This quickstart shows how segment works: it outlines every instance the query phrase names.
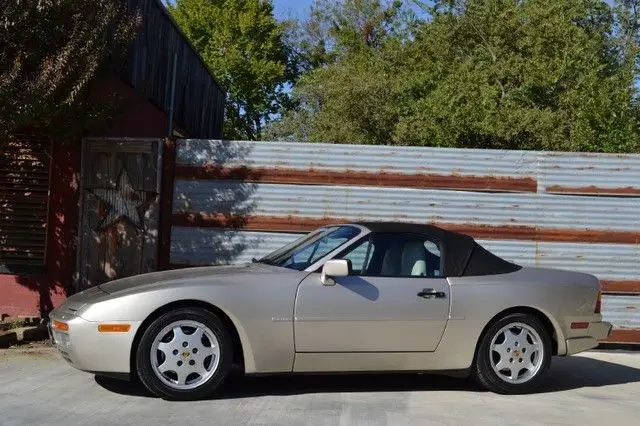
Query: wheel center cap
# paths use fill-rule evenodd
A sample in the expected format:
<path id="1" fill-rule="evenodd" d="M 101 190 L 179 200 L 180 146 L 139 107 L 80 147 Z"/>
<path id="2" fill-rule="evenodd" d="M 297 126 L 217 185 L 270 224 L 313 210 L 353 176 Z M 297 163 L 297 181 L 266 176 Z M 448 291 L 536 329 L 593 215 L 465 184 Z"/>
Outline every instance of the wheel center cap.
<path id="1" fill-rule="evenodd" d="M 186 351 L 182 352 L 182 357 L 184 358 L 188 358 L 190 356 L 190 352 L 189 351 Z"/>
<path id="2" fill-rule="evenodd" d="M 513 354 L 517 357 L 521 356 L 520 355 L 520 351 L 516 349 L 516 350 L 513 351 Z"/>

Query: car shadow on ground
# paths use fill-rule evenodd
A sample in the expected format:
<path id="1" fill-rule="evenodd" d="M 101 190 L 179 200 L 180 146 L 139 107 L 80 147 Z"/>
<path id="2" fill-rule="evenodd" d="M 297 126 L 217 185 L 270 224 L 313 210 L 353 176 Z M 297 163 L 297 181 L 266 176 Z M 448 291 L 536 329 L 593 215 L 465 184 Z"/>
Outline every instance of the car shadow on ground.
<path id="1" fill-rule="evenodd" d="M 212 399 L 233 399 L 274 395 L 294 395 L 312 393 L 364 392 L 446 391 L 462 391 L 479 392 L 483 391 L 473 380 L 448 377 L 432 374 L 368 374 L 317 375 L 231 376 Z M 554 358 L 550 373 L 545 383 L 537 393 L 548 393 L 588 387 L 595 387 L 640 382 L 640 369 L 602 360 L 578 356 L 563 358 Z M 96 382 L 105 389 L 119 394 L 143 397 L 152 397 L 140 382 L 127 382 L 100 376 L 95 376 Z"/>

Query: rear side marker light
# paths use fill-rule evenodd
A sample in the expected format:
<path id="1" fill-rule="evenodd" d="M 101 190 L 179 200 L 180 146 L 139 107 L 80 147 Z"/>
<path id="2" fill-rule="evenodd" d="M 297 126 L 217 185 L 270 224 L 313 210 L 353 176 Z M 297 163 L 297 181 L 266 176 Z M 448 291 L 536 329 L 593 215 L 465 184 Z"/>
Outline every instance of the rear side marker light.
<path id="1" fill-rule="evenodd" d="M 131 326 L 130 324 L 99 324 L 98 327 L 98 331 L 106 333 L 107 332 L 127 332 L 130 330 Z"/>
<path id="2" fill-rule="evenodd" d="M 598 292 L 596 304 L 594 313 L 598 314 L 601 313 L 601 301 L 602 293 L 600 292 Z"/>
<path id="3" fill-rule="evenodd" d="M 53 328 L 57 330 L 64 331 L 68 331 L 69 327 L 67 323 L 65 323 L 58 321 L 54 320 L 52 323 Z"/>
<path id="4" fill-rule="evenodd" d="M 589 323 L 587 322 L 572 322 L 571 325 L 571 329 L 586 329 L 589 327 Z"/>

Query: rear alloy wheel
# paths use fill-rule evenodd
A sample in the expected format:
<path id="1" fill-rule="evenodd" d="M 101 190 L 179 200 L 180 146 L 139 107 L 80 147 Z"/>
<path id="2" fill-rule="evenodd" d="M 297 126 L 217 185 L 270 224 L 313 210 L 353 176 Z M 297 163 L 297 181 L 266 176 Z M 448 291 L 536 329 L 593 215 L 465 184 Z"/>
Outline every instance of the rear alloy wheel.
<path id="1" fill-rule="evenodd" d="M 540 385 L 549 369 L 552 355 L 552 343 L 549 334 L 539 319 L 529 314 L 511 314 L 493 323 L 482 337 L 479 345 L 474 367 L 476 377 L 483 386 L 494 392 L 504 394 L 517 394 L 530 392 Z"/>
<path id="2" fill-rule="evenodd" d="M 136 356 L 138 374 L 142 382 L 151 392 L 160 397 L 173 400 L 189 400 L 205 398 L 214 392 L 230 372 L 232 359 L 230 338 L 221 321 L 209 311 L 198 308 L 183 308 L 162 315 L 152 323 L 143 334 Z"/>

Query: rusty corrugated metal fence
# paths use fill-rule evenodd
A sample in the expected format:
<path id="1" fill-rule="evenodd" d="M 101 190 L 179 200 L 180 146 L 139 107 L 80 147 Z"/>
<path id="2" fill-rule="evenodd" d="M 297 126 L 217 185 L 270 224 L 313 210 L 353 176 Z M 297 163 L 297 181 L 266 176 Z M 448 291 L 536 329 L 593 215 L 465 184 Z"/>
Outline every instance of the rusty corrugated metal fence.
<path id="1" fill-rule="evenodd" d="M 307 144 L 291 142 L 246 142 L 203 140 L 179 140 L 177 148 L 172 223 L 171 262 L 176 265 L 244 262 L 261 256 L 307 231 L 323 224 L 359 220 L 396 220 L 435 224 L 475 236 L 487 248 L 516 263 L 570 269 L 592 273 L 600 278 L 606 293 L 603 299 L 603 316 L 617 328 L 611 339 L 621 342 L 640 342 L 640 155 L 625 155 L 347 145 L 337 144 Z"/>

